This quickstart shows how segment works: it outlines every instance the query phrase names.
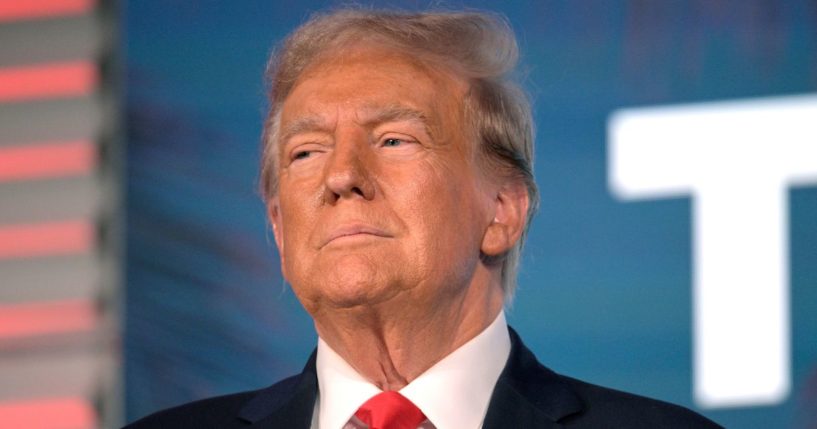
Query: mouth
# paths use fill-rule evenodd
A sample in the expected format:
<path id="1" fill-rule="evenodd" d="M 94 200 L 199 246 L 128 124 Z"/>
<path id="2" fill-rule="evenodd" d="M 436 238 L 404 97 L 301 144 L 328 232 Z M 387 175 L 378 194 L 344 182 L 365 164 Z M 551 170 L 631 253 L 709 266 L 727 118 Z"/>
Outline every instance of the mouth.
<path id="1" fill-rule="evenodd" d="M 337 243 L 369 239 L 370 238 L 389 238 L 393 236 L 382 229 L 368 225 L 360 224 L 352 224 L 350 225 L 346 225 L 335 228 L 326 237 L 321 247 L 323 247 L 331 243 Z"/>

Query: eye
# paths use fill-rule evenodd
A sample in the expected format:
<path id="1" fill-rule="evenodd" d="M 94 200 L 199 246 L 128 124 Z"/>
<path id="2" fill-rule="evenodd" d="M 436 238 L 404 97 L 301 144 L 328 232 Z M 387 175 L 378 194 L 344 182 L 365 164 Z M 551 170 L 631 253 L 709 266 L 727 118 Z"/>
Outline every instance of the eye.
<path id="1" fill-rule="evenodd" d="M 292 159 L 294 161 L 304 159 L 309 157 L 312 153 L 311 151 L 298 151 L 293 154 Z"/>
<path id="2" fill-rule="evenodd" d="M 394 147 L 399 146 L 405 142 L 401 139 L 397 138 L 388 138 L 384 140 L 383 145 L 383 146 L 388 147 Z"/>
<path id="3" fill-rule="evenodd" d="M 418 140 L 411 135 L 398 132 L 386 132 L 377 139 L 377 148 L 383 156 L 390 157 L 401 157 L 412 156 L 418 153 L 422 150 L 422 146 Z"/>
<path id="4" fill-rule="evenodd" d="M 326 150 L 323 144 L 311 142 L 307 142 L 305 143 L 297 143 L 290 149 L 288 158 L 290 163 L 294 163 L 309 160 L 314 158 Z"/>

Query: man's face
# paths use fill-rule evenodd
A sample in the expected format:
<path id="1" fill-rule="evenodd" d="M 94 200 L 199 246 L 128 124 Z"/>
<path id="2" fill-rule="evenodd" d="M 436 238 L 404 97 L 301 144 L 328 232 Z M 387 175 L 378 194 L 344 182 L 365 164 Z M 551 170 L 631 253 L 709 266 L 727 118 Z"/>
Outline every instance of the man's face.
<path id="1" fill-rule="evenodd" d="M 313 65 L 303 74 L 282 106 L 278 150 L 278 193 L 268 207 L 281 257 L 283 273 L 310 314 L 328 308 L 346 308 L 390 301 L 425 306 L 451 305 L 460 298 L 473 279 L 486 229 L 494 216 L 492 185 L 482 178 L 475 165 L 475 150 L 462 116 L 461 103 L 467 87 L 444 73 L 433 73 L 405 59 L 409 56 L 384 50 L 358 49 L 345 56 Z"/>

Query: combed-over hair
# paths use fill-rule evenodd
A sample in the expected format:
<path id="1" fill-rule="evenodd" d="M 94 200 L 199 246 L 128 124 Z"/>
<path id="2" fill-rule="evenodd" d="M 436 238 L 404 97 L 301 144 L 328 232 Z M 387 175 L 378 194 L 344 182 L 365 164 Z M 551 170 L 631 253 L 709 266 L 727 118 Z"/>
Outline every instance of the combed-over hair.
<path id="1" fill-rule="evenodd" d="M 511 76 L 518 60 L 518 48 L 512 31 L 503 17 L 483 12 L 439 12 L 417 13 L 355 9 L 345 9 L 315 15 L 291 34 L 271 56 L 267 71 L 270 108 L 263 130 L 260 190 L 265 200 L 274 197 L 278 192 L 277 159 L 277 145 L 281 108 L 301 74 L 312 64 L 341 53 L 350 46 L 364 42 L 383 46 L 404 52 L 425 63 L 445 68 L 467 83 L 469 88 L 462 107 L 472 135 L 478 142 L 478 158 L 484 168 L 502 180 L 518 180 L 525 184 L 530 202 L 524 231 L 518 243 L 500 258 L 482 258 L 489 263 L 501 263 L 502 286 L 508 302 L 513 296 L 521 250 L 532 217 L 538 205 L 538 193 L 533 174 L 533 125 L 530 102 Z"/>

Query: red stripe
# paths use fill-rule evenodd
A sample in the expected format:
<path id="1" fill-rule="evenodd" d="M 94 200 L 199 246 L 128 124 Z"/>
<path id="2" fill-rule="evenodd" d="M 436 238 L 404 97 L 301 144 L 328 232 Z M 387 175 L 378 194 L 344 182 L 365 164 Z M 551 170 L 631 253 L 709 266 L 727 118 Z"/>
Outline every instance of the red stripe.
<path id="1" fill-rule="evenodd" d="M 5 340 L 52 334 L 60 334 L 91 331 L 97 324 L 97 312 L 92 302 L 85 300 L 72 300 L 52 302 L 18 304 L 0 306 L 0 340 Z"/>
<path id="2" fill-rule="evenodd" d="M 52 398 L 21 401 L 14 401 L 0 402 L 0 428 L 52 429 L 89 429 L 96 426 L 96 413 L 87 399 L 76 397 L 67 398 Z"/>
<path id="3" fill-rule="evenodd" d="M 89 94 L 93 89 L 97 80 L 97 73 L 95 64 L 88 61 L 76 61 L 72 62 L 43 64 L 34 66 L 10 67 L 0 69 L 0 102 L 10 102 L 44 98 L 76 96 Z"/>
<path id="4" fill-rule="evenodd" d="M 88 221 L 64 221 L 57 222 L 34 224 L 24 224 L 0 226 L 0 259 L 43 256 L 50 255 L 80 253 L 89 251 L 93 247 L 95 235 L 93 225 Z"/>
<path id="5" fill-rule="evenodd" d="M 29 144 L 22 146 L 0 147 L 0 182 L 8 181 L 71 176 L 90 173 L 93 169 L 96 161 L 94 144 L 89 141 L 68 141 L 66 142 L 56 142 Z"/>
<path id="6" fill-rule="evenodd" d="M 38 18 L 53 17 L 67 15 L 75 15 L 85 13 L 91 10 L 95 3 L 95 0 L 4 0 L 0 2 L 0 22 Z"/>

